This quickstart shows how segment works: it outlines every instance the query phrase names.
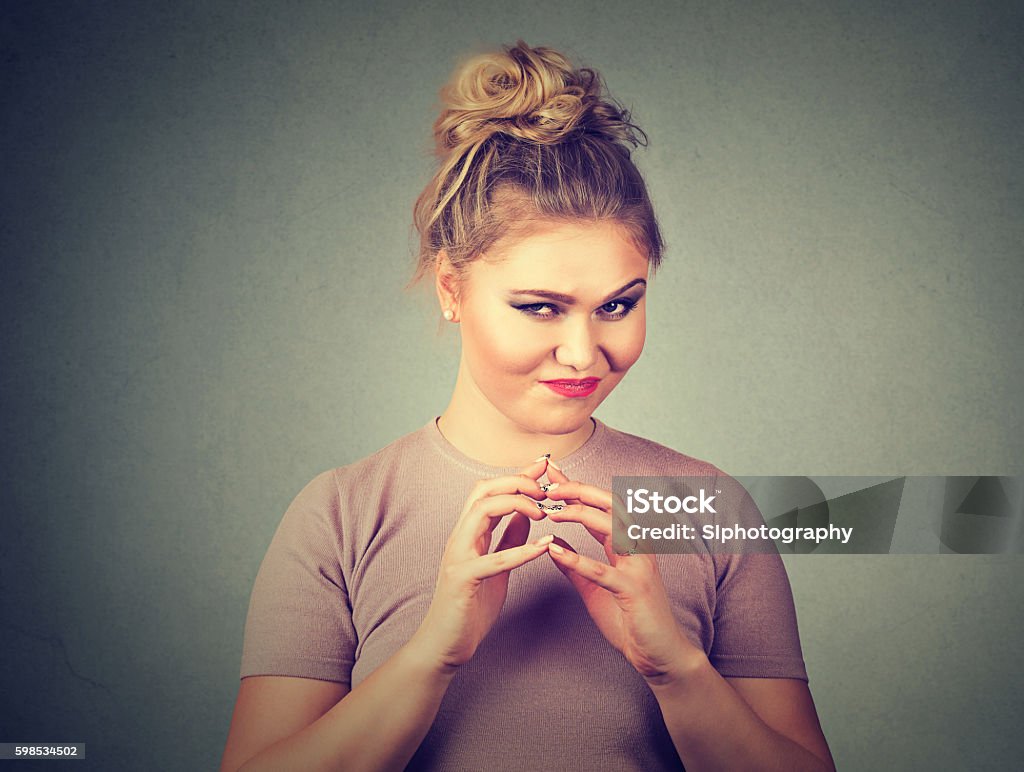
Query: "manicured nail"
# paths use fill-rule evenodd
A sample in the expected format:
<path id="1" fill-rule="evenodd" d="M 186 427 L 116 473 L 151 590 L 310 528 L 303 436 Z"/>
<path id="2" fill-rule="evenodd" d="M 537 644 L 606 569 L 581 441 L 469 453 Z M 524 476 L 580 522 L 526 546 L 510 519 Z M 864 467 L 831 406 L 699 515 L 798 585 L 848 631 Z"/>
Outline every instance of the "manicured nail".
<path id="1" fill-rule="evenodd" d="M 543 460 L 548 459 L 550 459 L 550 453 L 547 453 L 535 459 L 532 463 L 536 463 Z"/>
<path id="2" fill-rule="evenodd" d="M 556 554 L 564 554 L 564 549 L 558 545 L 552 543 L 549 547 L 549 551 L 550 551 Z"/>
<path id="3" fill-rule="evenodd" d="M 553 535 L 549 534 L 536 541 L 536 546 L 544 546 L 549 544 L 553 541 L 554 537 Z"/>
<path id="4" fill-rule="evenodd" d="M 561 471 L 561 469 L 554 461 L 549 458 L 548 460 L 548 464 L 552 467 L 559 471 Z"/>
<path id="5" fill-rule="evenodd" d="M 542 487 L 543 491 L 547 492 L 551 491 L 555 489 L 559 486 L 559 483 L 550 483 Z"/>

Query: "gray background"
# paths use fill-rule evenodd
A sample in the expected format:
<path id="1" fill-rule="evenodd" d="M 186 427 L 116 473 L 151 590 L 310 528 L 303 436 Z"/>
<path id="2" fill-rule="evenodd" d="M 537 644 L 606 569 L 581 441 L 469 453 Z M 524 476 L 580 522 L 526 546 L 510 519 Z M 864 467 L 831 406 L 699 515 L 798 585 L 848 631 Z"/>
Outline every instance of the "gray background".
<path id="1" fill-rule="evenodd" d="M 460 54 L 523 37 L 597 67 L 653 141 L 637 158 L 649 180 L 670 250 L 650 293 L 647 353 L 597 415 L 611 425 L 713 461 L 736 475 L 1020 474 L 1023 442 L 1020 392 L 1024 368 L 1021 9 L 999 3 L 509 3 L 487 7 L 474 3 L 19 3 L 2 2 L 2 377 L 3 421 L 0 665 L 3 741 L 85 741 L 93 767 L 197 770 L 218 764 L 234 699 L 246 606 L 258 564 L 290 498 L 318 471 L 363 457 L 444 410 L 454 381 L 458 343 L 451 325 L 440 336 L 429 292 L 402 293 L 412 267 L 411 205 L 427 179 L 435 94 Z M 1023 754 L 1021 559 L 1008 556 L 788 557 L 812 690 L 837 762 L 842 769 L 999 768 Z"/>

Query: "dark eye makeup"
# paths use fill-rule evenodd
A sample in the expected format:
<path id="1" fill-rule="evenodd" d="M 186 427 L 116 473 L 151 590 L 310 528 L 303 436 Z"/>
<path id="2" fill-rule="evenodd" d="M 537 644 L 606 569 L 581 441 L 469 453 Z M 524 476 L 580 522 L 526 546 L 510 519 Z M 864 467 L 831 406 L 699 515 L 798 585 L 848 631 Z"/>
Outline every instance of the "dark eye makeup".
<path id="1" fill-rule="evenodd" d="M 626 317 L 636 306 L 641 298 L 628 298 L 623 297 L 608 302 L 599 307 L 602 318 L 613 321 Z M 529 316 L 542 319 L 546 319 L 558 317 L 562 312 L 556 304 L 543 302 L 545 303 L 512 304 L 512 307 Z"/>

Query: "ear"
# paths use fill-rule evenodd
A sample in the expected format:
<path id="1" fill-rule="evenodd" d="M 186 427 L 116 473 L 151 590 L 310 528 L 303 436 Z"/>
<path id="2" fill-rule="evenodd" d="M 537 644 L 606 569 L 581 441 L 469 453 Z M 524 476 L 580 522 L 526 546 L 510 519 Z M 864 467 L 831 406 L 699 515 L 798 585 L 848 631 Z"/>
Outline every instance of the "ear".
<path id="1" fill-rule="evenodd" d="M 454 315 L 453 321 L 458 321 L 459 315 L 459 307 L 458 277 L 445 251 L 443 249 L 438 252 L 435 269 L 435 286 L 442 313 L 450 309 Z"/>

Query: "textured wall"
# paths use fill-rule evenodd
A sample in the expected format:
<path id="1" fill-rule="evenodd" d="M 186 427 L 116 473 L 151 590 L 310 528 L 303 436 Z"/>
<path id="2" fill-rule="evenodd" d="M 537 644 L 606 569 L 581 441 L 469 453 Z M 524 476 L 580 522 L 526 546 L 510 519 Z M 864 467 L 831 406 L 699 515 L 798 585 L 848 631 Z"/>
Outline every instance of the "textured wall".
<path id="1" fill-rule="evenodd" d="M 524 1 L 491 8 L 468 2 L 357 5 L 342 3 L 2 3 L 0 30 L 0 149 L 3 456 L 0 627 L 4 740 L 86 741 L 92 765 L 108 769 L 210 769 L 220 758 L 234 697 L 246 604 L 258 564 L 287 503 L 316 472 L 363 457 L 444 410 L 454 381 L 458 343 L 450 328 L 440 337 L 428 293 L 401 293 L 411 268 L 413 200 L 429 176 L 429 131 L 435 94 L 459 54 L 517 39 L 554 46 L 597 68 L 652 139 L 637 156 L 651 186 L 670 250 L 649 294 L 650 327 L 646 355 L 598 414 L 606 423 L 711 460 L 735 474 L 1002 474 L 1022 472 L 1021 387 L 1024 365 L 1022 159 L 1024 15 L 1010 3 L 545 3 Z M 813 693 L 837 762 L 842 769 L 999 767 L 1022 755 L 1022 564 L 1011 556 L 788 557 Z"/>

